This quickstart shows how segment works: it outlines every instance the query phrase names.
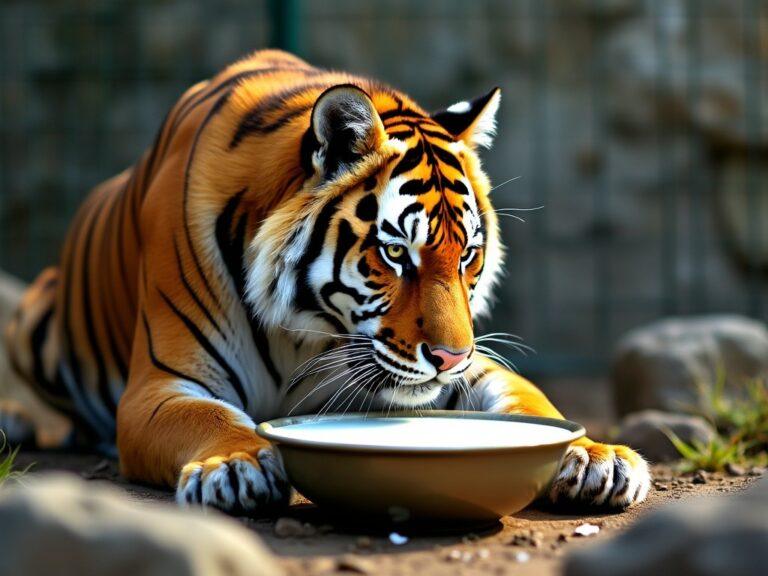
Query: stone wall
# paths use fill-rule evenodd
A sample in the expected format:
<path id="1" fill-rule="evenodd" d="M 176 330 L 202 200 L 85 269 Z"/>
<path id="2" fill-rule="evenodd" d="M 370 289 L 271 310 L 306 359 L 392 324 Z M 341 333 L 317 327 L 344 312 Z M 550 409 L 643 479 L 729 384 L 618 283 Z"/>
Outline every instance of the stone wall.
<path id="1" fill-rule="evenodd" d="M 509 245 L 508 272 L 493 321 L 484 327 L 522 334 L 541 354 L 527 368 L 576 370 L 606 358 L 613 339 L 627 329 L 665 314 L 724 311 L 767 317 L 768 231 L 761 231 L 768 216 L 768 70 L 768 7 L 762 2 L 643 0 L 408 1 L 305 0 L 299 5 L 299 52 L 314 63 L 374 75 L 411 93 L 430 109 L 472 96 L 498 84 L 504 90 L 498 142 L 485 160 L 495 183 L 517 178 L 495 190 L 497 207 L 546 208 L 522 214 L 528 223 L 505 218 L 505 237 Z M 265 1 L 182 2 L 146 0 L 136 3 L 25 0 L 0 6 L 0 60 L 2 67 L 0 102 L 0 267 L 29 279 L 35 270 L 55 258 L 66 223 L 89 186 L 129 164 L 150 141 L 166 109 L 186 86 L 241 54 L 269 43 L 269 9 Z"/>

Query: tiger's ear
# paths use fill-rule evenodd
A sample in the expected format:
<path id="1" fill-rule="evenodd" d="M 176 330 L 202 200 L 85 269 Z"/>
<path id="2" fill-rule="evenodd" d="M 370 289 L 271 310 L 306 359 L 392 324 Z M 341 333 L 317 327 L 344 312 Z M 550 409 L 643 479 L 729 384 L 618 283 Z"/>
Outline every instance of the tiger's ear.
<path id="1" fill-rule="evenodd" d="M 490 148 L 496 132 L 496 115 L 499 107 L 501 94 L 500 88 L 496 87 L 486 94 L 471 101 L 465 101 L 459 102 L 443 110 L 434 113 L 430 116 L 447 131 L 458 140 L 462 140 L 471 148 L 481 147 Z"/>
<path id="2" fill-rule="evenodd" d="M 386 138 L 386 133 L 381 119 L 368 94 L 350 83 L 329 88 L 319 96 L 314 106 L 311 117 L 311 125 L 318 147 L 312 159 L 314 167 L 323 175 L 324 179 L 329 179 L 346 170 L 366 154 L 379 148 Z"/>

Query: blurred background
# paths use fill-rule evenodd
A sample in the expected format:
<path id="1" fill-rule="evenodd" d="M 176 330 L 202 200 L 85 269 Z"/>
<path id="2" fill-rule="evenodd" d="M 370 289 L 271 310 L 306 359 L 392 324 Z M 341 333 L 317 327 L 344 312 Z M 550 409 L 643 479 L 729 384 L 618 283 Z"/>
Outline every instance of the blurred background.
<path id="1" fill-rule="evenodd" d="M 502 221 L 509 259 L 493 317 L 482 329 L 517 333 L 538 352 L 513 361 L 527 374 L 545 379 L 563 376 L 593 378 L 606 373 L 616 339 L 630 329 L 665 316 L 728 312 L 768 320 L 768 3 L 763 0 L 539 0 L 409 1 L 311 0 L 185 2 L 178 0 L 3 0 L 0 9 L 0 269 L 27 281 L 56 258 L 69 220 L 91 187 L 133 162 L 150 143 L 165 113 L 186 88 L 251 50 L 270 46 L 291 50 L 314 64 L 374 76 L 412 95 L 429 110 L 481 94 L 498 84 L 503 90 L 499 135 L 484 163 L 498 189 L 493 192 L 496 207 L 544 208 Z"/>

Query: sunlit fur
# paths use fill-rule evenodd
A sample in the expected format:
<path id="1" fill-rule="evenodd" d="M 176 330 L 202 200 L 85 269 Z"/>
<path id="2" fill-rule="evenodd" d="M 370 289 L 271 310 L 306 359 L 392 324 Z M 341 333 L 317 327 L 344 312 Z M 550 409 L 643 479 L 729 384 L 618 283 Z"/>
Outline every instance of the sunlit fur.
<path id="1" fill-rule="evenodd" d="M 486 312 L 503 261 L 497 219 L 489 200 L 490 186 L 476 152 L 492 142 L 500 96 L 498 90 L 431 115 L 402 93 L 369 79 L 317 69 L 287 53 L 258 51 L 189 89 L 171 109 L 150 149 L 129 169 L 94 189 L 73 220 L 58 266 L 47 269 L 30 288 L 7 332 L 12 363 L 47 401 L 71 417 L 87 441 L 107 446 L 116 440 L 123 474 L 132 479 L 175 486 L 181 504 L 207 503 L 228 510 L 246 510 L 286 502 L 287 487 L 278 464 L 254 430 L 256 422 L 293 413 L 428 406 L 561 416 L 531 383 L 482 355 L 472 320 Z M 551 497 L 589 500 L 569 482 L 572 475 L 592 485 L 616 458 L 618 469 L 630 471 L 632 489 L 609 483 L 599 497 L 622 506 L 642 499 L 648 483 L 642 460 L 634 452 L 581 440 Z M 448 369 L 440 358 L 457 358 Z"/>

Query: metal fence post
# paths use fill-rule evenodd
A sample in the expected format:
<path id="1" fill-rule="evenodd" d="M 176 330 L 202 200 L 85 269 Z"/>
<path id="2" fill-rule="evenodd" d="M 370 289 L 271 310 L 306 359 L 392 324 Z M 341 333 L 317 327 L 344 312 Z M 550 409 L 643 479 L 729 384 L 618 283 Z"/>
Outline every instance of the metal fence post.
<path id="1" fill-rule="evenodd" d="M 297 54 L 301 54 L 301 45 L 299 20 L 300 6 L 300 0 L 270 0 L 268 6 L 269 10 L 270 28 L 270 41 L 271 47 L 278 48 Z"/>

